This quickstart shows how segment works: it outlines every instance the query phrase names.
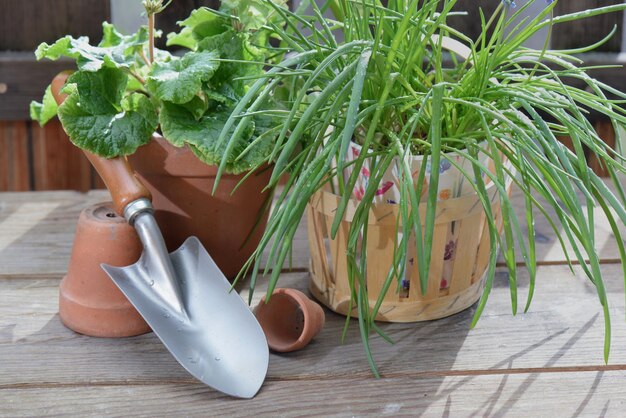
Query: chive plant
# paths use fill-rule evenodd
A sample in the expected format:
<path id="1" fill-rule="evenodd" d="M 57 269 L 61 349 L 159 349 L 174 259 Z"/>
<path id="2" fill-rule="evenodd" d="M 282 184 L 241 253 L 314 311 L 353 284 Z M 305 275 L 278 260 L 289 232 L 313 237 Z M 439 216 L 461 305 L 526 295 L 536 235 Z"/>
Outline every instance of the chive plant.
<path id="1" fill-rule="evenodd" d="M 626 9 L 626 4 L 598 8 L 560 16 L 552 14 L 556 2 L 543 0 L 546 8 L 536 17 L 521 16 L 534 1 L 503 1 L 490 17 L 480 13 L 482 32 L 474 40 L 447 24 L 457 0 L 398 0 L 380 1 L 332 0 L 321 8 L 312 0 L 309 15 L 276 8 L 288 24 L 271 28 L 281 37 L 280 51 L 290 50 L 283 63 L 259 77 L 233 111 L 217 141 L 227 141 L 229 134 L 245 127 L 246 121 L 264 111 L 259 108 L 267 96 L 283 97 L 288 109 L 271 114 L 284 120 L 268 161 L 275 161 L 272 186 L 287 172 L 290 178 L 278 198 L 259 247 L 247 265 L 254 287 L 258 270 L 270 274 L 268 296 L 274 290 L 282 268 L 289 260 L 293 238 L 310 198 L 322 188 L 331 186 L 340 197 L 330 236 L 336 234 L 362 167 L 367 162 L 371 177 L 351 223 L 346 254 L 353 306 L 358 310 L 358 322 L 370 368 L 378 376 L 368 340 L 374 331 L 384 336 L 373 320 L 385 294 L 381 292 L 375 305 L 370 307 L 366 284 L 367 226 L 373 198 L 385 171 L 395 166 L 400 174 L 399 238 L 384 290 L 399 288 L 407 260 L 408 236 L 415 240 L 421 290 L 426 290 L 431 254 L 437 196 L 438 170 L 425 171 L 426 163 L 415 180 L 406 161 L 419 154 L 433 167 L 438 167 L 444 153 L 454 152 L 471 162 L 471 171 L 464 171 L 486 212 L 491 245 L 491 252 L 484 289 L 471 326 L 475 325 L 484 308 L 494 280 L 497 248 L 501 248 L 509 279 L 513 315 L 518 311 L 516 245 L 521 249 L 522 261 L 531 278 L 524 312 L 529 308 L 535 286 L 536 268 L 534 217 L 539 214 L 546 216 L 571 265 L 576 262 L 595 286 L 605 317 L 605 357 L 608 362 L 611 329 L 608 303 L 595 244 L 594 207 L 603 210 L 615 235 L 623 268 L 626 264 L 626 253 L 618 224 L 626 222 L 626 197 L 619 176 L 626 171 L 621 146 L 611 150 L 595 132 L 587 117 L 591 110 L 611 120 L 617 133 L 626 123 L 625 94 L 593 78 L 577 55 L 603 44 L 616 32 L 614 27 L 603 39 L 588 47 L 568 50 L 530 49 L 523 44 L 540 29 Z M 615 187 L 613 193 L 585 163 L 585 147 L 594 153 L 608 172 Z M 511 179 L 525 200 L 524 229 L 513 208 L 505 187 Z M 484 178 L 492 181 L 501 202 L 503 233 L 496 226 Z M 444 49 L 446 38 L 461 43 L 470 51 L 466 60 Z M 348 164 L 346 156 L 351 140 L 367 151 Z M 429 178 L 425 217 L 418 210 L 424 177 Z M 557 138 L 565 134 L 572 138 L 573 150 L 566 148 Z M 491 172 L 480 157 L 485 152 L 496 168 Z M 330 7 L 336 19 L 323 18 L 323 12 Z M 260 264 L 265 250 L 268 255 L 265 266 Z M 581 88 L 565 82 L 574 79 Z"/>

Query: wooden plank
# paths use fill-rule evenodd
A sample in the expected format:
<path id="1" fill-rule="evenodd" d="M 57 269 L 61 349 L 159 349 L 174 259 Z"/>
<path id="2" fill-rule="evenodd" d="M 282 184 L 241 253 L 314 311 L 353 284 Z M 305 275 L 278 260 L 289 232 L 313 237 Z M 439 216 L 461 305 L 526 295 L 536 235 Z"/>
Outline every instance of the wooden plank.
<path id="1" fill-rule="evenodd" d="M 373 295 L 378 295 L 381 291 L 394 261 L 394 256 L 393 247 L 399 239 L 395 229 L 385 225 L 381 226 L 370 226 L 367 231 L 367 236 L 366 249 L 368 256 L 367 271 L 367 287 L 369 293 Z M 391 286 L 387 292 L 384 300 L 392 303 L 398 301 L 398 294 L 395 286 Z M 339 284 L 338 288 L 343 290 L 343 295 L 350 299 L 350 290 Z M 342 251 L 337 256 L 344 258 L 347 253 L 347 241 L 343 246 Z M 348 284 L 347 275 L 347 270 L 345 276 L 339 276 L 337 281 Z M 332 218 L 329 223 L 328 227 L 332 226 Z"/>
<path id="2" fill-rule="evenodd" d="M 29 154 L 28 150 L 29 144 L 28 125 L 24 122 L 6 122 L 0 121 L 0 191 L 25 191 L 30 189 L 31 179 L 31 174 L 29 170 Z"/>
<path id="3" fill-rule="evenodd" d="M 30 121 L 0 121 L 0 191 L 56 190 L 76 190 L 85 192 L 91 189 L 102 189 L 106 187 L 81 151 L 70 142 L 59 121 L 54 119 L 44 127 L 40 127 L 37 123 Z"/>
<path id="4" fill-rule="evenodd" d="M 598 121 L 595 125 L 595 129 L 598 135 L 607 145 L 610 149 L 615 149 L 616 145 L 616 135 L 613 127 L 610 121 Z M 604 165 L 600 161 L 596 154 L 588 152 L 587 159 L 589 167 L 591 167 L 596 174 L 603 177 L 608 177 L 609 174 Z"/>
<path id="5" fill-rule="evenodd" d="M 336 291 L 335 294 L 341 296 L 350 295 L 350 285 L 348 281 L 348 261 L 346 251 L 350 228 L 350 224 L 342 220 L 334 240 L 329 240 L 329 260 L 332 265 L 332 274 Z M 333 218 L 328 216 L 324 216 L 325 226 L 329 238 L 332 230 Z M 347 278 L 344 280 L 339 280 L 339 278 Z"/>
<path id="6" fill-rule="evenodd" d="M 0 84 L 5 85 L 0 91 L 0 120 L 14 120 L 25 121 L 30 119 L 29 110 L 30 101 L 35 100 L 41 102 L 45 89 L 50 83 L 53 77 L 62 70 L 71 69 L 75 67 L 73 63 L 67 60 L 37 62 L 32 52 L 0 52 Z"/>
<path id="7" fill-rule="evenodd" d="M 397 343 L 391 346 L 381 338 L 373 336 L 370 340 L 374 357 L 384 377 L 404 376 L 451 375 L 462 373 L 487 374 L 499 372 L 519 373 L 529 369 L 540 371 L 562 371 L 581 367 L 588 371 L 626 370 L 626 323 L 624 319 L 624 303 L 619 268 L 606 265 L 605 276 L 613 322 L 612 352 L 608 369 L 603 360 L 603 324 L 600 305 L 592 285 L 579 274 L 573 278 L 564 266 L 547 266 L 539 269 L 536 297 L 529 313 L 511 317 L 507 275 L 499 269 L 489 303 L 475 330 L 469 330 L 474 308 L 441 320 L 410 324 L 379 324 L 381 329 Z M 0 359 L 3 369 L 0 379 L 0 387 L 37 385 L 45 382 L 63 385 L 95 384 L 104 386 L 121 381 L 136 385 L 166 381 L 187 383 L 193 381 L 152 334 L 123 339 L 103 339 L 81 336 L 63 328 L 58 317 L 58 279 L 15 278 L 0 280 Z M 352 321 L 343 344 L 341 338 L 345 317 L 326 311 L 326 326 L 307 349 L 286 355 L 271 354 L 268 380 L 315 380 L 351 376 L 356 379 L 369 379 L 371 375 L 363 350 L 356 321 Z M 305 289 L 307 274 L 283 274 L 278 286 Z M 253 298 L 254 306 L 263 295 L 263 280 Z M 522 275 L 520 295 L 524 295 L 527 278 Z M 241 296 L 248 296 L 244 288 Z"/>
<path id="8" fill-rule="evenodd" d="M 91 166 L 81 150 L 71 143 L 58 120 L 52 120 L 45 127 L 41 128 L 37 124 L 33 124 L 33 150 L 34 182 L 35 190 L 77 190 L 85 192 L 92 187 L 92 171 Z"/>
<path id="9" fill-rule="evenodd" d="M 449 281 L 449 294 L 455 294 L 471 285 L 472 279 L 472 271 L 474 271 L 474 265 L 477 264 L 481 238 L 484 233 L 485 217 L 480 215 L 462 220 L 459 226 L 460 232 L 455 244 L 456 252 L 452 268 L 452 275 L 447 277 Z"/>
<path id="10" fill-rule="evenodd" d="M 333 287 L 334 283 L 332 275 L 331 261 L 328 256 L 324 237 L 325 233 L 325 221 L 323 216 L 321 216 L 314 211 L 312 206 L 307 207 L 307 235 L 312 238 L 312 242 L 310 246 L 310 266 L 309 271 L 313 277 L 319 277 L 319 280 L 322 284 L 324 289 Z"/>
<path id="11" fill-rule="evenodd" d="M 52 2 L 48 0 L 0 0 L 0 10 L 4 11 L 0 15 L 0 50 L 25 51 L 32 51 L 42 42 L 50 43 L 68 34 L 75 36 L 88 36 L 93 41 L 97 41 L 102 37 L 101 25 L 102 21 L 108 20 L 110 15 L 110 1 L 96 0 L 56 0 Z"/>
<path id="12" fill-rule="evenodd" d="M 510 375 L 482 375 L 427 377 L 418 379 L 407 377 L 356 380 L 349 377 L 311 381 L 267 381 L 257 396 L 251 400 L 239 400 L 227 397 L 199 384 L 179 384 L 127 385 L 122 382 L 112 385 L 101 386 L 97 385 L 81 386 L 43 385 L 35 387 L 0 389 L 0 414 L 7 416 L 26 415 L 30 416 L 61 415 L 100 416 L 104 415 L 123 416 L 221 416 L 244 417 L 249 415 L 283 417 L 320 416 L 352 417 L 357 416 L 501 416 L 526 418 L 530 416 L 622 416 L 625 406 L 623 383 L 626 373 L 619 371 L 609 372 L 529 373 Z"/>
<path id="13" fill-rule="evenodd" d="M 621 52 L 621 47 L 623 24 L 623 12 L 611 13 L 588 18 L 583 21 L 569 22 L 558 25 L 557 29 L 552 32 L 551 46 L 555 49 L 570 49 L 583 47 L 597 42 L 604 38 L 614 26 L 617 26 L 617 32 L 608 42 L 598 48 L 599 51 Z M 555 7 L 555 15 L 558 16 L 594 8 L 618 4 L 622 4 L 624 0 L 569 0 L 558 2 Z"/>
<path id="14" fill-rule="evenodd" d="M 440 224 L 435 226 L 431 248 L 430 250 L 432 254 L 429 270 L 427 290 L 425 295 L 421 295 L 424 300 L 436 299 L 439 295 L 443 273 L 445 247 L 447 243 L 448 224 Z"/>
<path id="15" fill-rule="evenodd" d="M 110 200 L 108 192 L 98 191 L 86 195 L 75 192 L 0 193 L 0 261 L 0 276 L 20 275 L 26 270 L 27 274 L 35 276 L 48 275 L 62 275 L 66 270 L 74 235 L 75 226 L 81 210 L 93 203 Z"/>

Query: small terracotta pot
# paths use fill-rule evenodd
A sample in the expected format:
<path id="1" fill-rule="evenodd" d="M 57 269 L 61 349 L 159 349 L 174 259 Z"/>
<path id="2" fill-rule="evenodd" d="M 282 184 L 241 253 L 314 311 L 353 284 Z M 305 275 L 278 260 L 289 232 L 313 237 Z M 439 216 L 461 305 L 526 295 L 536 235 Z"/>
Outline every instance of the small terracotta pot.
<path id="1" fill-rule="evenodd" d="M 279 288 L 274 291 L 268 303 L 263 299 L 255 309 L 254 313 L 266 336 L 270 349 L 277 352 L 289 352 L 301 349 L 307 345 L 319 332 L 323 327 L 325 320 L 325 315 L 322 307 L 297 289 Z"/>
<path id="2" fill-rule="evenodd" d="M 113 211 L 111 201 L 90 206 L 81 212 L 79 219 L 67 274 L 61 282 L 60 289 L 59 311 L 62 322 L 69 328 L 81 334 L 100 337 L 124 337 L 142 334 L 151 331 L 148 325 L 100 266 L 103 263 L 120 267 L 135 263 L 141 254 L 142 246 L 134 229 L 128 225 L 124 218 L 118 217 Z"/>
<path id="3" fill-rule="evenodd" d="M 255 249 L 265 229 L 267 221 L 268 211 L 264 212 L 257 226 L 258 218 L 271 195 L 263 190 L 268 184 L 272 171 L 269 167 L 249 176 L 233 194 L 232 191 L 246 174 L 235 175 L 227 174 L 222 175 L 216 194 L 211 195 L 218 167 L 208 165 L 199 160 L 187 146 L 179 148 L 173 146 L 161 137 L 155 137 L 150 143 L 138 149 L 136 153 L 129 157 L 131 164 L 144 184 L 152 193 L 156 219 L 163 233 L 168 249 L 173 252 L 191 235 L 198 237 L 227 278 L 234 278 Z"/>

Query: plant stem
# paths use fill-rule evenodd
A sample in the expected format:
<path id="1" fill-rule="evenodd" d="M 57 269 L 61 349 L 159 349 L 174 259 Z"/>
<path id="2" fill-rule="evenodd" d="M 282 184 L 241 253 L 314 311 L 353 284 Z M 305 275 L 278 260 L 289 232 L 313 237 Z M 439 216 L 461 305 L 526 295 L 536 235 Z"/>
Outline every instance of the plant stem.
<path id="1" fill-rule="evenodd" d="M 140 56 L 146 64 L 146 65 L 150 65 L 150 61 L 149 60 L 146 56 L 143 47 L 139 50 L 139 54 Z"/>
<path id="2" fill-rule="evenodd" d="M 154 61 L 154 34 L 155 18 L 153 13 L 149 13 L 148 16 L 148 23 L 149 51 L 149 64 L 153 63 Z"/>
<path id="3" fill-rule="evenodd" d="M 148 26 L 149 48 L 149 60 L 148 64 L 152 64 L 154 61 L 154 39 L 155 17 L 156 14 L 162 12 L 171 2 L 171 0 L 164 5 L 163 4 L 163 0 L 143 0 L 142 3 L 146 11 L 146 14 L 148 18 Z"/>
<path id="4" fill-rule="evenodd" d="M 129 73 L 134 77 L 143 85 L 145 85 L 145 80 L 140 76 L 131 70 L 129 70 Z"/>

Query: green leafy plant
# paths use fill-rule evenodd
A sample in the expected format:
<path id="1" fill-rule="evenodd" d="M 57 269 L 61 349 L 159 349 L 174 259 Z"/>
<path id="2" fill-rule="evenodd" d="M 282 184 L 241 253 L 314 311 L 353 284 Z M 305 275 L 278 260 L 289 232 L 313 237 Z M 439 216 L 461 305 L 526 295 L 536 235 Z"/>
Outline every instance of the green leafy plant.
<path id="1" fill-rule="evenodd" d="M 269 250 L 265 272 L 271 272 L 270 295 L 290 252 L 293 239 L 310 198 L 321 188 L 332 186 L 341 199 L 330 232 L 334 238 L 353 194 L 359 172 L 367 164 L 371 178 L 358 205 L 348 234 L 346 255 L 353 306 L 357 309 L 363 343 L 372 370 L 377 374 L 369 343 L 370 333 L 380 331 L 374 321 L 385 291 L 373 296 L 379 301 L 370 307 L 366 279 L 366 229 L 371 206 L 384 174 L 391 166 L 399 171 L 401 198 L 398 203 L 402 237 L 415 236 L 421 289 L 427 288 L 439 176 L 438 169 L 427 173 L 426 166 L 437 167 L 448 151 L 471 161 L 471 169 L 464 171 L 486 212 L 491 245 L 491 253 L 484 292 L 478 304 L 472 328 L 483 311 L 493 283 L 498 245 L 508 269 L 513 314 L 518 311 L 516 244 L 520 249 L 531 280 L 525 310 L 530 306 L 536 278 L 534 219 L 539 213 L 547 217 L 570 263 L 576 261 L 596 288 L 605 315 L 605 359 L 609 358 L 610 318 L 598 255 L 594 245 L 594 207 L 599 207 L 607 217 L 615 235 L 622 263 L 626 268 L 626 251 L 617 224 L 626 222 L 626 196 L 617 176 L 626 172 L 621 146 L 611 150 L 597 135 L 587 118 L 590 109 L 612 120 L 617 133 L 626 123 L 625 94 L 591 77 L 577 55 L 591 50 L 615 34 L 615 28 L 593 46 L 572 50 L 528 49 L 523 44 L 537 31 L 597 15 L 626 9 L 623 4 L 554 17 L 555 2 L 546 1 L 544 10 L 536 16 L 516 20 L 533 2 L 503 1 L 492 16 L 481 15 L 481 34 L 474 40 L 447 24 L 457 0 L 389 0 L 385 5 L 378 1 L 333 0 L 327 3 L 337 20 L 326 19 L 314 1 L 310 3 L 312 16 L 277 9 L 288 25 L 272 25 L 292 54 L 282 63 L 257 79 L 226 122 L 218 142 L 245 129 L 247 122 L 262 113 L 263 98 L 284 95 L 290 107 L 279 115 L 284 123 L 270 154 L 276 159 L 272 183 L 288 172 L 291 176 L 273 211 L 265 235 L 249 264 L 254 282 L 264 250 Z M 394 261 L 382 289 L 399 289 L 407 261 L 407 238 L 395 243 Z M 522 228 L 505 188 L 510 178 L 522 193 L 527 208 L 523 216 L 529 228 Z M 584 147 L 594 153 L 613 179 L 616 194 L 585 164 Z M 503 230 L 502 237 L 494 221 L 484 178 L 488 178 L 496 188 L 502 206 Z M 415 181 L 405 161 L 418 154 L 427 160 Z M 443 45 L 447 38 L 468 51 L 468 60 L 451 53 Z M 356 142 L 366 151 L 348 163 L 347 154 L 351 142 Z M 568 134 L 574 143 L 572 152 L 556 139 Z M 479 157 L 485 154 L 496 164 L 492 173 Z M 426 194 L 425 217 L 417 209 L 423 190 Z M 585 88 L 568 85 L 565 80 L 581 81 Z M 421 188 L 426 177 L 431 186 L 427 191 Z"/>
<path id="2" fill-rule="evenodd" d="M 108 158 L 131 154 L 140 146 L 148 142 L 158 130 L 175 146 L 188 145 L 201 160 L 236 174 L 266 162 L 273 144 L 276 121 L 271 115 L 259 115 L 248 119 L 244 127 L 219 144 L 216 140 L 235 105 L 246 93 L 252 78 L 260 76 L 275 54 L 269 43 L 271 31 L 267 24 L 281 18 L 281 5 L 275 9 L 259 1 L 225 1 L 220 10 L 201 8 L 193 11 L 188 18 L 179 23 L 182 30 L 168 35 L 168 45 L 183 47 L 182 55 L 174 55 L 154 47 L 154 38 L 161 35 L 154 27 L 154 16 L 166 7 L 161 0 L 143 0 L 149 25 L 128 36 L 120 33 L 109 23 L 103 23 L 103 39 L 93 46 L 86 37 L 66 36 L 49 45 L 43 42 L 36 50 L 37 59 L 57 59 L 64 57 L 75 59 L 77 70 L 68 79 L 63 91 L 68 97 L 58 109 L 49 86 L 41 103 L 32 102 L 31 117 L 43 125 L 57 114 L 74 145 Z M 263 102 L 263 109 L 277 107 L 272 99 Z"/>

